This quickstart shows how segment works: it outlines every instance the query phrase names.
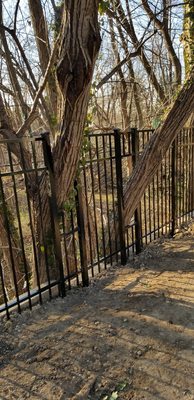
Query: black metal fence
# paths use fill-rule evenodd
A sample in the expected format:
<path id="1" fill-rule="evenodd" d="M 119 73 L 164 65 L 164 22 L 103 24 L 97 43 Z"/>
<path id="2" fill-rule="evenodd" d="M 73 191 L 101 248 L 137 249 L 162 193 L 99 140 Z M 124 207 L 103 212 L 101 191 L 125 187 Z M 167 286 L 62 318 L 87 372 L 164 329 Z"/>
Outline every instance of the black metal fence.
<path id="1" fill-rule="evenodd" d="M 0 140 L 0 289 L 0 313 L 6 313 L 8 318 L 12 308 L 21 312 L 23 306 L 31 308 L 34 302 L 42 302 L 45 297 L 50 298 L 59 295 L 63 296 L 74 285 L 88 285 L 91 277 L 115 262 L 125 264 L 128 258 L 141 251 L 142 247 L 163 234 L 174 234 L 176 227 L 192 218 L 194 207 L 194 192 L 193 188 L 194 170 L 194 129 L 189 128 L 182 130 L 166 154 L 151 183 L 146 190 L 133 218 L 129 221 L 124 221 L 123 190 L 135 165 L 145 146 L 154 131 L 133 129 L 124 134 L 115 129 L 112 133 L 89 134 L 86 143 L 87 152 L 85 152 L 80 168 L 79 174 L 68 202 L 59 210 L 56 203 L 55 180 L 51 149 L 47 134 L 34 138 L 17 139 L 12 141 Z"/>

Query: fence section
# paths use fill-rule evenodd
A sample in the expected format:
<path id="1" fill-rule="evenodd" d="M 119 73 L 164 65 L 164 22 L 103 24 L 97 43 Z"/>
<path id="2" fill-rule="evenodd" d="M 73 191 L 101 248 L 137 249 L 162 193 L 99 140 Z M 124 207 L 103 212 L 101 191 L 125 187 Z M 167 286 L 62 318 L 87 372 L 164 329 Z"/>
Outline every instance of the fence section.
<path id="1" fill-rule="evenodd" d="M 15 307 L 20 312 L 22 303 L 27 304 L 31 310 L 33 298 L 38 296 L 40 303 L 42 299 L 43 292 L 47 291 L 50 299 L 52 296 L 52 287 L 56 286 L 59 294 L 63 293 L 61 283 L 61 272 L 56 255 L 56 240 L 54 227 L 55 221 L 53 202 L 53 196 L 51 196 L 51 182 L 48 176 L 48 167 L 45 162 L 44 139 L 40 137 L 35 139 L 0 141 L 0 171 L 0 255 L 1 259 L 0 264 L 0 311 L 5 311 L 9 317 L 9 309 Z M 48 225 L 53 227 L 49 230 Z"/>
<path id="2" fill-rule="evenodd" d="M 6 312 L 8 318 L 10 309 L 16 307 L 20 313 L 23 303 L 31 309 L 33 301 L 41 301 L 46 293 L 48 299 L 58 295 L 65 296 L 65 291 L 73 285 L 88 285 L 90 278 L 113 263 L 125 263 L 128 258 L 141 251 L 142 247 L 163 234 L 174 234 L 176 227 L 191 218 L 194 207 L 193 179 L 194 175 L 194 150 L 193 129 L 189 128 L 182 130 L 166 154 L 151 183 L 146 190 L 133 218 L 129 221 L 124 221 L 123 192 L 126 184 L 138 159 L 154 131 L 132 129 L 127 133 L 123 133 L 116 129 L 112 133 L 90 134 L 87 139 L 87 151 L 80 166 L 80 170 L 69 200 L 59 211 L 57 207 L 55 181 L 51 149 L 47 133 L 40 137 L 11 141 L 0 140 L 0 162 L 1 166 L 0 179 L 0 312 Z"/>

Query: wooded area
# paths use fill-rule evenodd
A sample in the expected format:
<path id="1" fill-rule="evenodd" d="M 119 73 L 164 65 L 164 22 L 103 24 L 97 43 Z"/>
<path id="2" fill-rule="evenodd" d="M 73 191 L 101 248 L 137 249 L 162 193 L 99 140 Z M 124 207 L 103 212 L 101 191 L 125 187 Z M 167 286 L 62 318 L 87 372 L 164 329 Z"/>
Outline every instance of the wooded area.
<path id="1" fill-rule="evenodd" d="M 20 165 L 21 170 L 33 170 L 33 156 L 24 138 L 37 136 L 41 132 L 50 132 L 55 178 L 56 201 L 59 209 L 64 208 L 72 196 L 75 178 L 79 178 L 80 165 L 90 150 L 88 144 L 88 131 L 107 132 L 119 127 L 126 134 L 133 126 L 140 129 L 147 128 L 156 130 L 141 155 L 132 174 L 132 159 L 128 157 L 128 178 L 124 190 L 124 216 L 126 226 L 130 223 L 146 189 L 151 182 L 165 155 L 170 146 L 183 127 L 193 125 L 194 95 L 194 73 L 193 69 L 194 49 L 194 8 L 193 1 L 161 0 L 155 5 L 147 0 L 114 0 L 110 1 L 84 0 L 77 2 L 71 0 L 58 2 L 54 0 L 18 0 L 14 2 L 0 0 L 1 65 L 0 70 L 0 134 L 2 139 L 22 139 L 20 149 L 17 143 L 12 142 L 10 149 L 15 162 Z M 36 233 L 41 283 L 45 282 L 45 261 L 42 250 L 44 246 L 41 225 L 42 223 L 49 239 L 51 225 L 46 173 L 40 176 L 37 184 L 37 178 L 34 173 L 26 173 L 27 189 L 30 203 L 33 210 L 33 222 Z M 9 266 L 10 258 L 7 242 L 7 226 L 4 214 L 5 209 L 0 208 L 1 256 Z M 23 287 L 20 252 L 15 251 L 17 277 Z M 11 242 L 14 249 L 19 248 L 17 229 L 11 229 Z M 14 218 L 8 204 L 9 221 L 14 225 Z M 1 151 L 1 165 L 6 164 L 6 156 Z M 53 268 L 50 279 L 58 278 L 58 273 Z M 87 226 L 92 216 L 85 211 L 85 218 Z M 36 282 L 35 269 L 32 273 L 32 281 Z M 40 217 L 40 197 L 42 210 Z M 4 196 L 9 197 L 8 189 Z M 86 204 L 87 198 L 81 200 Z"/>

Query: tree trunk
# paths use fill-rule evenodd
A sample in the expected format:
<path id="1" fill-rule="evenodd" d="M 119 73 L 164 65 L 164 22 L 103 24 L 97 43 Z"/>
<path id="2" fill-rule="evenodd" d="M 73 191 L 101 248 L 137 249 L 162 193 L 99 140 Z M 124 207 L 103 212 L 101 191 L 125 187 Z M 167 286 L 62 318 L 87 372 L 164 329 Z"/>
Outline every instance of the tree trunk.
<path id="1" fill-rule="evenodd" d="M 20 295 L 23 291 L 25 279 L 25 274 L 23 268 L 23 264 L 24 264 L 22 256 L 22 251 L 20 247 L 19 241 L 16 234 L 11 231 L 10 232 L 11 252 L 8 243 L 8 234 L 5 222 L 5 216 L 1 209 L 0 211 L 0 232 L 1 230 L 0 239 L 0 244 L 1 262 L 3 258 L 3 264 L 6 270 L 5 277 L 4 275 L 4 280 L 6 287 L 7 292 L 9 295 L 9 299 L 16 297 L 16 291 L 17 290 Z M 15 291 L 15 286 L 17 289 Z M 28 278 L 29 280 L 29 275 Z"/>
<path id="2" fill-rule="evenodd" d="M 133 172 L 125 189 L 124 196 L 125 215 L 126 223 L 129 223 L 137 207 L 146 188 L 150 183 L 169 147 L 188 119 L 194 108 L 194 83 L 193 76 L 192 76 L 183 87 L 178 96 L 174 104 L 161 128 L 158 128 L 146 146 L 144 151 L 139 160 Z"/>
<path id="3" fill-rule="evenodd" d="M 194 13 L 194 6 L 193 1 L 187 1 L 185 0 L 184 11 L 184 15 L 183 32 L 182 36 L 181 36 L 184 47 L 184 54 L 185 72 L 187 77 L 188 77 L 194 65 Z"/>
<path id="4" fill-rule="evenodd" d="M 101 41 L 100 38 L 98 22 L 98 0 L 83 0 L 77 3 L 75 8 L 74 1 L 70 0 L 66 4 L 64 8 L 62 32 L 63 32 L 60 49 L 60 61 L 57 68 L 57 74 L 59 83 L 65 102 L 61 131 L 53 150 L 54 164 L 57 182 L 57 199 L 59 206 L 65 200 L 70 192 L 76 173 L 79 159 L 83 133 L 87 112 L 89 97 L 89 93 L 93 72 Z"/>
<path id="5" fill-rule="evenodd" d="M 85 250 L 85 254 L 86 258 L 85 262 L 89 265 L 95 260 L 97 251 L 95 229 L 93 218 L 90 205 L 87 202 L 85 192 L 79 189 L 79 202 L 81 197 L 81 203 L 77 208 L 78 210 L 81 206 L 81 212 L 83 216 L 84 224 Z M 77 269 L 77 260 L 80 256 L 80 247 L 78 238 L 75 233 L 71 233 L 67 239 L 64 235 L 64 246 L 65 270 L 65 274 L 69 274 L 72 275 L 76 273 Z M 65 234 L 72 232 L 73 226 L 74 225 L 73 210 L 70 212 L 64 211 L 63 223 L 64 227 Z M 84 182 L 82 178 L 80 183 L 79 181 L 79 188 L 81 183 L 84 188 Z"/>
<path id="6" fill-rule="evenodd" d="M 36 40 L 41 69 L 43 76 L 45 74 L 51 53 L 48 33 L 48 29 L 43 10 L 42 5 L 40 0 L 28 0 L 33 28 Z M 51 72 L 49 76 L 46 89 L 47 89 L 48 99 L 48 103 L 50 111 L 51 117 L 51 123 L 56 124 L 57 120 L 57 98 L 59 94 L 56 79 L 55 73 Z"/>
<path id="7" fill-rule="evenodd" d="M 120 95 L 121 101 L 121 111 L 123 118 L 123 130 L 125 130 L 129 129 L 130 121 L 130 116 L 128 112 L 128 104 L 127 102 L 128 98 L 128 94 L 127 85 L 124 74 L 121 67 L 119 68 L 118 69 L 118 73 L 120 80 L 120 85 L 121 91 Z M 118 65 L 121 61 L 115 36 L 114 28 L 112 19 L 109 18 L 109 22 L 111 38 L 111 42 L 114 54 L 117 63 Z"/>
<path id="8" fill-rule="evenodd" d="M 59 208 L 67 199 L 72 188 L 77 171 L 80 154 L 83 133 L 87 112 L 89 98 L 89 94 L 95 63 L 98 53 L 101 41 L 99 32 L 98 17 L 98 0 L 83 0 L 75 6 L 73 0 L 65 2 L 62 20 L 62 37 L 59 51 L 60 55 L 57 70 L 58 81 L 64 100 L 64 111 L 60 134 L 53 149 L 54 168 L 56 181 L 56 193 L 57 201 Z M 50 215 L 47 191 L 43 189 L 41 192 L 42 216 L 44 229 L 48 238 L 50 231 Z M 41 282 L 45 282 L 47 278 L 45 267 L 44 258 L 45 254 L 40 253 L 40 264 Z M 55 268 L 50 268 L 50 279 L 56 279 L 58 274 Z M 37 225 L 37 237 L 42 241 L 40 222 Z M 79 20 L 76 16 L 79 15 Z"/>

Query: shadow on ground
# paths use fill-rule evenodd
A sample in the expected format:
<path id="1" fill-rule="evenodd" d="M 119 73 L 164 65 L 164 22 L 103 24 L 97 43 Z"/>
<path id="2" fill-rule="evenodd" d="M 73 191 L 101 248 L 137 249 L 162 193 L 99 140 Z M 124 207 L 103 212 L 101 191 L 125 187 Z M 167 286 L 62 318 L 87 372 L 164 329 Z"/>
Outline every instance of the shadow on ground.
<path id="1" fill-rule="evenodd" d="M 186 236 L 178 239 L 167 240 L 162 243 L 158 242 L 150 246 L 127 267 L 112 268 L 95 280 L 89 288 L 75 290 L 64 299 L 57 299 L 41 307 L 35 307 L 31 313 L 27 311 L 10 322 L 2 323 L 0 337 L 0 399 L 38 399 L 47 400 L 110 399 L 111 392 L 117 399 L 159 400 L 194 399 L 194 259 L 193 236 Z"/>

